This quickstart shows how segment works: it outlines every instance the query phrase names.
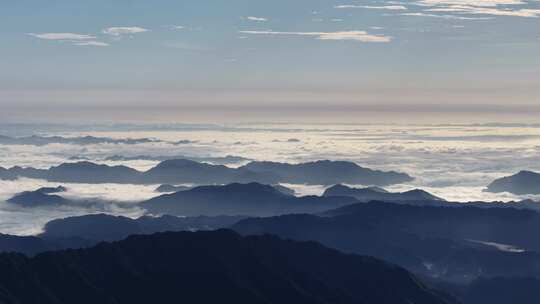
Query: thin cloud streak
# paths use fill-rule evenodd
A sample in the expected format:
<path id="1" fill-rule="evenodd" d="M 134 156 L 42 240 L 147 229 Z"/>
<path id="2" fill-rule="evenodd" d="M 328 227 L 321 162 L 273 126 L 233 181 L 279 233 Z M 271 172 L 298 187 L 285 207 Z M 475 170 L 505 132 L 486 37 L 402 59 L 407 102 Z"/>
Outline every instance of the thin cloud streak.
<path id="1" fill-rule="evenodd" d="M 339 9 L 373 9 L 392 10 L 407 10 L 407 7 L 406 7 L 402 5 L 389 5 L 379 6 L 375 6 L 361 5 L 363 6 L 357 5 L 339 5 L 334 7 L 334 8 Z"/>
<path id="2" fill-rule="evenodd" d="M 149 30 L 145 28 L 134 26 L 132 27 L 111 27 L 107 28 L 102 31 L 105 34 L 117 37 L 124 35 L 128 35 L 140 33 L 149 32 Z"/>
<path id="3" fill-rule="evenodd" d="M 381 35 L 376 35 L 370 34 L 365 31 L 350 31 L 328 32 L 289 32 L 267 31 L 239 31 L 243 34 L 260 35 L 287 36 L 303 36 L 314 37 L 319 40 L 349 40 L 370 43 L 386 43 L 391 42 L 392 38 L 393 37 Z"/>
<path id="4" fill-rule="evenodd" d="M 96 37 L 94 36 L 84 34 L 70 33 L 66 33 L 68 32 L 64 33 L 28 33 L 28 35 L 41 39 L 48 40 L 87 40 L 96 39 Z"/>

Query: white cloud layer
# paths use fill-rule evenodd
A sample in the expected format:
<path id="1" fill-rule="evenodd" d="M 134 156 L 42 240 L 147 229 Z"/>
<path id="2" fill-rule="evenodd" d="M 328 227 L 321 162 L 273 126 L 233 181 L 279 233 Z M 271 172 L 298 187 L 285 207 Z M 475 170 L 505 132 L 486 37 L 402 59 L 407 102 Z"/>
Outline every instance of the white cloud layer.
<path id="1" fill-rule="evenodd" d="M 402 5 L 390 5 L 378 6 L 358 5 L 337 5 L 339 6 L 335 6 L 335 8 L 340 9 L 348 9 L 353 8 L 353 9 L 357 8 L 372 9 L 394 10 L 407 10 L 407 7 L 406 7 Z"/>
<path id="2" fill-rule="evenodd" d="M 91 46 L 104 47 L 109 46 L 109 44 L 104 42 L 98 41 L 81 41 L 77 42 L 74 42 L 73 45 L 80 46 Z"/>
<path id="3" fill-rule="evenodd" d="M 376 35 L 370 34 L 365 31 L 349 31 L 327 32 L 289 32 L 267 31 L 239 31 L 243 34 L 262 35 L 287 36 L 303 36 L 314 37 L 320 40 L 348 40 L 364 42 L 381 43 L 386 43 L 391 42 L 392 38 L 393 37 L 381 35 Z"/>
<path id="4" fill-rule="evenodd" d="M 102 47 L 109 46 L 109 44 L 104 42 L 93 40 L 97 38 L 97 37 L 89 35 L 84 34 L 68 33 L 38 33 L 40 34 L 32 33 L 28 33 L 28 35 L 41 39 L 46 40 L 54 41 L 67 42 L 73 45 L 78 46 L 93 46 Z"/>
<path id="5" fill-rule="evenodd" d="M 269 20 L 267 18 L 251 16 L 247 16 L 249 17 L 245 17 L 245 19 L 252 21 L 261 22 L 265 22 Z"/>
<path id="6" fill-rule="evenodd" d="M 427 8 L 424 11 L 426 15 L 437 13 L 454 13 L 451 16 L 459 17 L 459 15 L 476 15 L 499 16 L 518 17 L 535 18 L 540 17 L 540 9 L 526 7 L 529 3 L 522 0 L 420 0 L 414 4 Z"/>
<path id="7" fill-rule="evenodd" d="M 96 37 L 94 36 L 84 34 L 70 33 L 28 33 L 28 35 L 41 39 L 48 40 L 71 40 L 69 41 L 78 40 L 89 40 L 96 39 Z"/>
<path id="8" fill-rule="evenodd" d="M 467 14 L 484 15 L 502 16 L 521 17 L 536 18 L 540 16 L 540 9 L 523 9 L 515 10 L 505 9 L 501 9 L 489 7 L 478 7 L 463 5 L 451 5 L 451 6 L 440 8 L 436 8 L 425 10 L 432 12 L 451 12 Z"/>
<path id="9" fill-rule="evenodd" d="M 140 33 L 148 32 L 150 30 L 140 27 L 135 26 L 133 27 L 110 27 L 103 30 L 103 33 L 109 35 L 117 37 L 124 35 L 130 35 Z"/>
<path id="10" fill-rule="evenodd" d="M 449 15 L 447 14 L 443 15 L 428 13 L 419 12 L 415 13 L 404 13 L 399 15 L 405 16 L 422 17 L 439 18 L 443 19 L 464 20 L 488 20 L 493 18 L 485 17 L 469 17 L 463 16 Z"/>

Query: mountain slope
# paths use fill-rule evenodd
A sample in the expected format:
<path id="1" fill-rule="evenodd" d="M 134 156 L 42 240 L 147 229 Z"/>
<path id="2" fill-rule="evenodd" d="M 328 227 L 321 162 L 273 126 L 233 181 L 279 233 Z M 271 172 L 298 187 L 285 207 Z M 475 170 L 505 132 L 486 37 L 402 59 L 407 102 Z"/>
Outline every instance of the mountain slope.
<path id="1" fill-rule="evenodd" d="M 252 218 L 243 220 L 232 226 L 232 229 L 246 235 L 271 233 L 285 238 L 306 241 L 317 241 L 326 246 L 346 252 L 375 256 L 398 264 L 414 272 L 428 276 L 456 282 L 467 282 L 479 276 L 524 275 L 540 275 L 540 242 L 537 237 L 536 231 L 540 230 L 540 214 L 533 211 L 512 209 L 460 207 L 423 207 L 379 202 L 361 203 L 324 213 L 325 216 L 305 215 L 289 215 L 266 218 Z"/>
<path id="2" fill-rule="evenodd" d="M 350 196 L 364 202 L 375 200 L 389 202 L 414 201 L 421 201 L 444 202 L 444 199 L 438 197 L 420 189 L 416 189 L 405 192 L 397 193 L 388 192 L 376 187 L 362 188 L 354 188 L 339 184 L 326 189 L 322 196 Z"/>
<path id="3" fill-rule="evenodd" d="M 409 175 L 392 171 L 388 172 L 379 171 L 361 167 L 351 162 L 322 160 L 308 163 L 293 164 L 270 162 L 252 162 L 242 167 L 251 171 L 260 173 L 271 172 L 279 176 L 280 182 L 284 182 L 302 184 L 321 184 L 328 185 L 340 183 L 362 184 L 369 185 L 379 185 L 381 186 L 406 182 L 413 180 Z"/>
<path id="4" fill-rule="evenodd" d="M 103 241 L 111 241 L 120 240 L 134 234 L 150 234 L 158 232 L 173 231 L 212 230 L 228 227 L 246 217 L 233 216 L 209 217 L 178 217 L 167 215 L 160 217 L 153 217 L 145 216 L 135 219 L 119 216 L 115 216 L 103 214 L 96 214 L 94 215 L 85 215 L 53 220 L 47 223 L 39 237 L 46 240 L 53 240 L 79 238 L 96 242 Z"/>
<path id="5" fill-rule="evenodd" d="M 134 236 L 116 243 L 103 243 L 93 248 L 87 249 L 44 253 L 30 259 L 18 254 L 0 254 L 0 303 L 83 303 L 233 303 L 306 303 L 360 304 L 364 303 L 393 304 L 443 304 L 444 300 L 425 287 L 407 271 L 373 258 L 342 254 L 313 243 L 300 243 L 282 240 L 269 236 L 243 238 L 230 231 L 218 231 L 199 233 L 165 233 L 148 236 Z"/>
<path id="6" fill-rule="evenodd" d="M 194 216 L 205 215 L 209 216 L 228 215 L 267 216 L 291 213 L 309 213 L 320 212 L 357 202 L 355 198 L 345 197 L 319 197 L 315 196 L 297 197 L 287 195 L 271 186 L 254 183 L 248 184 L 231 184 L 223 186 L 203 186 L 171 194 L 162 195 L 141 203 L 140 206 L 155 214 L 169 214 L 183 216 Z"/>
<path id="7" fill-rule="evenodd" d="M 163 161 L 147 171 L 143 172 L 124 166 L 113 166 L 101 165 L 85 161 L 73 163 L 66 163 L 47 169 L 42 169 L 15 167 L 8 169 L 0 169 L 0 179 L 13 179 L 19 177 L 42 179 L 55 182 L 78 183 L 91 183 L 96 184 L 105 183 L 152 184 L 180 184 L 185 183 L 208 184 L 219 184 L 256 182 L 267 184 L 292 183 L 321 184 L 353 183 L 360 184 L 386 185 L 400 183 L 412 180 L 410 176 L 403 173 L 378 171 L 361 167 L 351 162 L 320 161 L 300 164 L 293 164 L 262 162 L 253 162 L 238 168 L 231 168 L 221 165 L 214 165 L 183 159 Z"/>
<path id="8" fill-rule="evenodd" d="M 509 192 L 515 194 L 521 195 L 530 194 L 540 194 L 540 174 L 535 172 L 527 171 L 523 171 L 511 176 L 501 178 L 494 181 L 487 187 L 487 191 L 496 193 L 503 192 Z"/>

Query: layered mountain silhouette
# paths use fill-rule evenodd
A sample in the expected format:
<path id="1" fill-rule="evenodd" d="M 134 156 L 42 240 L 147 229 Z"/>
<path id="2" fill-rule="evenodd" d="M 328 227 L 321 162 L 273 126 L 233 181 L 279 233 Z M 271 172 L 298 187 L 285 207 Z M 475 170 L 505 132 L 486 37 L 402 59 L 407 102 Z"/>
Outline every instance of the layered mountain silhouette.
<path id="1" fill-rule="evenodd" d="M 236 183 L 223 186 L 203 186 L 184 191 L 162 195 L 141 203 L 140 206 L 144 208 L 153 214 L 168 214 L 184 216 L 194 216 L 205 215 L 209 216 L 226 215 L 267 216 L 294 213 L 315 213 L 358 202 L 352 197 L 324 197 L 314 196 L 296 197 L 285 194 L 272 186 L 255 183 L 241 184 Z"/>
<path id="2" fill-rule="evenodd" d="M 313 184 L 325 184 L 350 183 L 376 185 L 387 185 L 411 181 L 411 177 L 403 173 L 378 171 L 364 168 L 350 162 L 319 161 L 301 164 L 289 164 L 265 162 L 253 162 L 238 168 L 231 168 L 221 165 L 214 165 L 182 159 L 177 160 L 165 160 L 144 173 L 125 166 L 113 166 L 101 165 L 85 161 L 73 163 L 67 163 L 47 169 L 13 167 L 9 169 L 0 170 L 0 179 L 12 179 L 18 177 L 37 178 L 53 182 L 86 183 L 118 183 L 141 184 L 181 184 L 185 183 L 208 184 L 224 184 L 236 182 L 257 182 L 267 184 L 292 183 Z"/>
<path id="3" fill-rule="evenodd" d="M 182 186 L 178 186 L 166 184 L 163 184 L 156 188 L 154 192 L 163 193 L 172 193 L 176 192 L 189 190 L 193 188 L 194 187 Z M 279 185 L 272 185 L 273 188 L 284 194 L 293 196 L 295 195 L 295 191 L 294 190 L 278 184 Z"/>
<path id="4" fill-rule="evenodd" d="M 522 171 L 514 175 L 497 179 L 487 186 L 487 191 L 497 193 L 503 192 L 507 192 L 520 195 L 533 194 L 540 194 L 540 174 L 535 172 L 527 171 Z"/>
<path id="5" fill-rule="evenodd" d="M 46 187 L 38 189 L 34 191 L 27 191 L 19 193 L 15 195 L 11 198 L 6 201 L 9 203 L 15 204 L 26 207 L 51 206 L 66 205 L 70 203 L 70 201 L 58 195 L 53 194 L 58 193 L 65 192 L 66 188 L 62 186 L 59 186 L 55 188 Z"/>
<path id="6" fill-rule="evenodd" d="M 158 232 L 175 231 L 191 231 L 214 230 L 228 227 L 245 218 L 240 216 L 196 217 L 177 217 L 168 215 L 160 217 L 143 216 L 137 219 L 103 214 L 94 214 L 53 220 L 47 223 L 43 228 L 43 232 L 36 236 L 19 236 L 0 234 L 0 252 L 18 252 L 32 256 L 41 252 L 71 248 L 87 248 L 103 241 L 112 241 L 121 240 L 132 234 L 150 234 Z"/>
<path id="7" fill-rule="evenodd" d="M 42 239 L 38 237 L 32 236 L 16 236 L 4 234 L 0 234 L 0 252 L 14 252 L 23 253 L 29 255 L 34 255 L 41 252 L 54 250 L 63 248 L 63 247 L 54 242 Z M 73 244 L 76 248 L 81 244 Z"/>
<path id="8" fill-rule="evenodd" d="M 358 188 L 354 188 L 339 184 L 325 190 L 322 196 L 348 196 L 353 197 L 363 202 L 376 201 L 394 202 L 407 201 L 435 201 L 442 202 L 446 201 L 423 190 L 417 189 L 405 192 L 395 193 L 390 192 L 378 187 Z"/>
<path id="9" fill-rule="evenodd" d="M 481 276 L 527 275 L 536 276 L 540 274 L 540 242 L 535 234 L 540 228 L 540 214 L 533 211 L 508 208 L 445 207 L 417 206 L 379 202 L 370 202 L 351 205 L 318 215 L 288 215 L 266 218 L 249 218 L 236 224 L 231 228 L 243 234 L 275 234 L 289 239 L 318 241 L 327 246 L 347 252 L 376 256 L 403 266 L 414 272 L 430 277 L 435 277 L 450 281 L 467 282 Z"/>
<path id="10" fill-rule="evenodd" d="M 320 161 L 297 164 L 292 164 L 272 162 L 252 162 L 243 167 L 251 171 L 261 173 L 270 172 L 279 175 L 282 182 L 301 184 L 320 184 L 329 185 L 341 183 L 372 185 L 376 185 L 381 186 L 406 182 L 413 180 L 407 174 L 390 171 L 386 172 L 373 170 L 361 167 L 354 163 L 343 161 L 332 161 L 324 160 Z"/>
<path id="11" fill-rule="evenodd" d="M 150 234 L 158 232 L 173 231 L 186 231 L 215 230 L 228 227 L 237 222 L 247 217 L 239 216 L 226 216 L 210 217 L 206 216 L 194 217 L 178 217 L 167 215 L 159 217 L 155 217 L 145 216 L 135 219 L 119 216 L 115 216 L 103 214 L 96 214 L 94 215 L 86 215 L 54 220 L 47 223 L 39 237 L 45 240 L 53 240 L 78 238 L 96 242 L 120 240 L 134 234 Z"/>
<path id="12" fill-rule="evenodd" d="M 147 236 L 132 236 L 123 241 L 112 243 L 103 243 L 93 248 L 43 253 L 32 258 L 19 254 L 0 254 L 0 302 L 8 304 L 44 303 L 176 303 L 180 301 L 190 303 L 297 303 L 314 304 L 325 303 L 434 304 L 451 303 L 449 299 L 439 293 L 429 289 L 406 270 L 373 258 L 340 253 L 317 244 L 286 241 L 270 236 L 241 237 L 233 232 L 224 230 L 215 232 L 181 233 L 164 233 Z"/>

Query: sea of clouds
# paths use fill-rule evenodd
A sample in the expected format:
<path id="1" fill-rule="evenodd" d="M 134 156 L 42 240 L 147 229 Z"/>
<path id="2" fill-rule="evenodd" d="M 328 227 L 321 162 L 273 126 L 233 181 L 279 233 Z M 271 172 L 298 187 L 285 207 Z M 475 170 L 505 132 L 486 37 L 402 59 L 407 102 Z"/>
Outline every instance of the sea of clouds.
<path id="1" fill-rule="evenodd" d="M 259 124 L 234 126 L 194 125 L 142 126 L 56 126 L 52 127 L 38 126 L 21 128 L 5 127 L 6 133 L 0 135 L 19 136 L 33 134 L 44 136 L 56 135 L 65 137 L 92 136 L 120 139 L 133 138 L 148 138 L 156 141 L 134 144 L 105 143 L 80 146 L 71 144 L 51 144 L 42 146 L 20 145 L 0 145 L 0 167 L 16 166 L 46 168 L 66 162 L 83 160 L 112 165 L 125 165 L 141 170 L 146 170 L 156 165 L 160 159 L 182 156 L 189 157 L 212 157 L 239 156 L 246 159 L 288 162 L 302 162 L 323 159 L 354 161 L 362 166 L 376 169 L 406 172 L 416 178 L 413 182 L 387 187 L 392 191 L 404 191 L 416 188 L 421 188 L 448 200 L 464 202 L 471 201 L 509 201 L 527 198 L 540 199 L 540 197 L 517 196 L 506 193 L 496 194 L 483 192 L 486 185 L 496 178 L 512 174 L 524 169 L 540 171 L 540 130 L 539 126 L 490 124 L 484 125 L 298 125 L 285 124 L 270 125 Z M 59 185 L 38 180 L 21 179 L 16 181 L 0 181 L 0 233 L 21 234 L 37 234 L 45 223 L 51 219 L 90 213 L 106 213 L 136 217 L 145 213 L 136 206 L 136 202 L 157 196 L 154 190 L 158 185 L 128 185 L 106 184 L 98 185 L 76 184 L 65 184 L 68 190 L 63 196 L 81 201 L 76 205 L 67 207 L 23 208 L 4 202 L 18 192 L 35 190 L 40 187 Z M 298 195 L 320 195 L 324 190 L 324 186 L 286 185 L 296 190 Z M 146 155 L 145 159 L 107 160 L 111 156 L 135 157 Z M 240 166 L 246 162 L 243 160 L 228 166 Z"/>

